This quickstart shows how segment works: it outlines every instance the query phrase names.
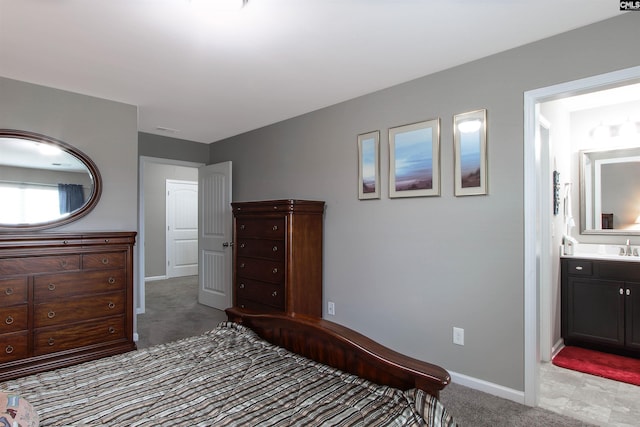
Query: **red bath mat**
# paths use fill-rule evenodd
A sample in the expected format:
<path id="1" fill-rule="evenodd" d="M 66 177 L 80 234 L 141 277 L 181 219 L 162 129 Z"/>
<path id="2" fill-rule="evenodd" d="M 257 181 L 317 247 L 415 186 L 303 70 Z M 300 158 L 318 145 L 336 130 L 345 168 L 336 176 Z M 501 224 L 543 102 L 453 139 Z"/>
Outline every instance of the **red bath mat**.
<path id="1" fill-rule="evenodd" d="M 552 363 L 557 366 L 602 377 L 618 381 L 632 384 L 640 386 L 640 359 L 638 359 L 595 351 L 578 347 L 566 346 L 553 358 Z"/>

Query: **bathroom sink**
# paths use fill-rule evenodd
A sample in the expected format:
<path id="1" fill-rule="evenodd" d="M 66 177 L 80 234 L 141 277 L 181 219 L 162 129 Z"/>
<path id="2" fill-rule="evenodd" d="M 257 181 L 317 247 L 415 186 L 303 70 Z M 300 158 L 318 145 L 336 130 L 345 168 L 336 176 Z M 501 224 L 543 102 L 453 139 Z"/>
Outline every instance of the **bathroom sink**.
<path id="1" fill-rule="evenodd" d="M 575 246 L 573 255 L 562 255 L 565 257 L 598 259 L 634 262 L 640 262 L 640 256 L 637 255 L 640 251 L 639 247 L 631 246 L 631 250 L 633 254 L 629 256 L 620 254 L 621 250 L 625 251 L 627 246 L 623 244 L 619 245 L 599 244 L 584 244 L 580 243 Z"/>

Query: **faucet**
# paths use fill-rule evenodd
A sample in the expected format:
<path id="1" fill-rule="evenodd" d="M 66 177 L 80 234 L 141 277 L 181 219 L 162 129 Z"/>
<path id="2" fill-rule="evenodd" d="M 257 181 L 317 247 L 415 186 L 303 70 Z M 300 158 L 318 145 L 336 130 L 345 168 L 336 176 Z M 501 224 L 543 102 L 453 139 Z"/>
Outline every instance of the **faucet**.
<path id="1" fill-rule="evenodd" d="M 630 244 L 630 239 L 627 239 L 626 242 L 626 246 L 625 255 L 627 256 L 631 256 L 632 254 L 632 250 Z"/>

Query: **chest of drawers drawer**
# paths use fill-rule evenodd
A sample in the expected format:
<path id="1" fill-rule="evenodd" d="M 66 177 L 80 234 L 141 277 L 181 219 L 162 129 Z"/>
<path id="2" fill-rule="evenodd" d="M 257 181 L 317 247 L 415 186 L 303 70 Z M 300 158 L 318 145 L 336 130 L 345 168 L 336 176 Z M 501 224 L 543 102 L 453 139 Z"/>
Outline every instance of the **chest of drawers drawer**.
<path id="1" fill-rule="evenodd" d="M 262 303 L 273 307 L 279 310 L 284 310 L 284 290 L 282 284 L 267 283 L 243 278 L 239 278 L 237 286 L 237 298 L 245 300 L 249 300 Z"/>
<path id="2" fill-rule="evenodd" d="M 124 291 L 94 296 L 75 297 L 64 301 L 59 301 L 36 304 L 34 308 L 34 327 L 38 328 L 73 322 L 81 321 L 124 313 Z"/>
<path id="3" fill-rule="evenodd" d="M 26 303 L 28 299 L 27 277 L 18 277 L 20 278 L 0 279 L 0 307 L 9 306 L 17 304 Z"/>
<path id="4" fill-rule="evenodd" d="M 84 270 L 93 269 L 100 269 L 123 268 L 125 267 L 125 252 L 116 252 L 110 253 L 104 252 L 106 253 L 94 253 L 82 255 L 82 265 Z"/>
<path id="5" fill-rule="evenodd" d="M 61 255 L 59 256 L 49 256 L 27 257 L 0 259 L 0 275 L 9 275 L 32 274 L 47 272 L 78 270 L 80 267 L 80 255 Z"/>
<path id="6" fill-rule="evenodd" d="M 0 335 L 0 363 L 3 363 L 24 358 L 28 355 L 28 332 L 22 332 L 20 333 L 6 334 Z"/>
<path id="7" fill-rule="evenodd" d="M 76 295 L 101 293 L 125 289 L 126 279 L 125 270 L 119 269 L 117 270 L 100 270 L 85 272 L 44 275 L 34 277 L 34 300 L 39 301 L 57 299 L 65 299 Z"/>
<path id="8" fill-rule="evenodd" d="M 237 274 L 238 280 L 241 278 L 247 278 L 272 283 L 282 283 L 284 279 L 285 268 L 284 263 L 275 261 L 252 258 L 242 258 L 238 257 L 237 262 Z"/>
<path id="9" fill-rule="evenodd" d="M 104 343 L 110 341 L 122 339 L 125 337 L 125 321 L 124 316 L 116 316 L 110 318 L 80 323 L 68 326 L 36 329 L 34 333 L 34 354 L 40 355 Z"/>
<path id="10" fill-rule="evenodd" d="M 26 330 L 28 327 L 28 305 L 25 304 L 2 308 L 0 311 L 0 334 Z"/>
<path id="11" fill-rule="evenodd" d="M 284 240 L 245 239 L 238 239 L 237 246 L 237 257 L 251 257 L 264 258 L 283 262 L 285 254 L 284 245 Z"/>
<path id="12" fill-rule="evenodd" d="M 236 232 L 238 238 L 252 237 L 256 238 L 275 239 L 284 239 L 285 227 L 285 222 L 284 218 L 258 218 L 248 217 L 246 218 L 238 218 L 236 226 Z"/>

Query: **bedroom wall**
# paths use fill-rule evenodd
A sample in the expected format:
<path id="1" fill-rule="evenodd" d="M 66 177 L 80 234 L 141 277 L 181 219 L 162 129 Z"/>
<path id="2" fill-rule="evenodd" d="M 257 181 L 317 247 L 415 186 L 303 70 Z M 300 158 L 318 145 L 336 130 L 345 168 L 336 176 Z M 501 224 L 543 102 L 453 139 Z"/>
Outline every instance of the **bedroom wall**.
<path id="1" fill-rule="evenodd" d="M 638 65 L 638 58 L 624 41 L 640 38 L 640 14 L 631 13 L 425 77 L 212 144 L 209 163 L 232 160 L 234 165 L 233 194 L 234 201 L 279 198 L 302 198 L 326 200 L 324 252 L 324 308 L 328 300 L 336 302 L 336 315 L 327 318 L 354 328 L 403 353 L 440 364 L 450 371 L 521 392 L 524 388 L 524 365 L 523 134 L 523 95 L 525 91 Z M 441 171 L 442 189 L 440 197 L 388 199 L 388 128 L 437 117 L 441 118 Z M 452 115 L 485 107 L 488 112 L 489 195 L 456 198 L 453 193 Z M 382 200 L 357 201 L 357 134 L 381 130 Z M 465 346 L 452 344 L 453 326 L 465 328 Z"/>
<path id="2" fill-rule="evenodd" d="M 63 141 L 81 150 L 95 162 L 103 179 L 103 189 L 100 201 L 93 211 L 79 220 L 50 231 L 137 231 L 137 167 L 137 107 L 135 106 L 0 77 L 0 127 L 30 131 L 43 134 Z"/>

